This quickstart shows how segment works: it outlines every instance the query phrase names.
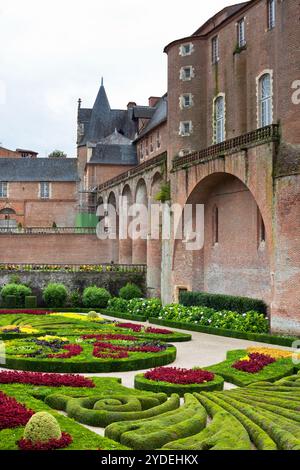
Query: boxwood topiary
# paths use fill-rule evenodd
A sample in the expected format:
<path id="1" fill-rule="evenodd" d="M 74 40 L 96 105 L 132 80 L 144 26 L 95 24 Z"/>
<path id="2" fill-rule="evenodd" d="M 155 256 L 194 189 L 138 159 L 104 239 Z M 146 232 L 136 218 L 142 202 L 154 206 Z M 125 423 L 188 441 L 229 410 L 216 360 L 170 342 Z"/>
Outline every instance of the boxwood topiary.
<path id="1" fill-rule="evenodd" d="M 99 288 L 95 286 L 93 286 L 85 289 L 83 293 L 82 299 L 84 307 L 89 308 L 106 308 L 111 297 L 110 293 L 104 288 Z"/>
<path id="2" fill-rule="evenodd" d="M 47 442 L 53 439 L 60 439 L 62 435 L 61 430 L 59 424 L 54 416 L 49 413 L 45 412 L 39 412 L 33 415 L 25 427 L 24 432 L 24 439 L 31 441 L 32 443 Z"/>
<path id="3" fill-rule="evenodd" d="M 25 297 L 31 295 L 32 291 L 30 288 L 22 284 L 7 284 L 2 288 L 1 292 L 1 296 L 4 304 L 6 305 L 8 296 L 15 296 L 16 298 L 16 306 L 19 307 L 24 307 L 25 301 Z"/>
<path id="4" fill-rule="evenodd" d="M 142 292 L 140 288 L 136 285 L 132 283 L 127 283 L 127 285 L 120 289 L 119 294 L 120 298 L 127 300 L 129 300 L 142 297 Z"/>

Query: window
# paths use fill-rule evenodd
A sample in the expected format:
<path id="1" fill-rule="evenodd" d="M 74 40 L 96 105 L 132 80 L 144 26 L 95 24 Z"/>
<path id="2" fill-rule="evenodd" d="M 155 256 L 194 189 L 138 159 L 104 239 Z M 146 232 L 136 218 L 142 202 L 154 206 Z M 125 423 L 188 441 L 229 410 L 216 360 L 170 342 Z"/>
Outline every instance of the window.
<path id="1" fill-rule="evenodd" d="M 158 150 L 161 146 L 160 137 L 160 133 L 161 132 L 157 131 L 157 137 L 156 135 L 157 140 L 156 144 L 157 142 L 157 148 Z"/>
<path id="2" fill-rule="evenodd" d="M 213 210 L 213 245 L 215 245 L 219 243 L 219 211 L 218 207 L 215 206 Z"/>
<path id="3" fill-rule="evenodd" d="M 186 56 L 191 55 L 193 51 L 193 47 L 192 43 L 188 43 L 180 46 L 180 50 L 179 54 L 182 56 Z"/>
<path id="4" fill-rule="evenodd" d="M 239 48 L 243 48 L 246 44 L 245 33 L 245 20 L 243 19 L 239 21 L 237 25 L 238 46 Z"/>
<path id="5" fill-rule="evenodd" d="M 268 29 L 270 30 L 274 28 L 276 24 L 276 4 L 275 0 L 268 0 Z"/>
<path id="6" fill-rule="evenodd" d="M 145 144 L 145 155 L 147 158 L 149 154 L 148 143 L 149 145 L 148 139 L 147 137 Z"/>
<path id="7" fill-rule="evenodd" d="M 192 132 L 192 122 L 190 121 L 185 121 L 180 123 L 180 127 L 179 134 L 182 136 L 189 136 Z"/>
<path id="8" fill-rule="evenodd" d="M 41 182 L 40 185 L 40 198 L 43 199 L 49 199 L 50 197 L 50 183 L 48 182 Z"/>
<path id="9" fill-rule="evenodd" d="M 264 127 L 272 124 L 273 119 L 272 112 L 272 94 L 271 75 L 268 73 L 262 76 L 259 81 L 259 127 Z"/>
<path id="10" fill-rule="evenodd" d="M 192 100 L 192 96 L 189 92 L 189 94 L 185 94 L 180 97 L 180 107 L 183 108 L 187 108 L 191 107 L 193 103 Z"/>
<path id="11" fill-rule="evenodd" d="M 217 144 L 223 142 L 225 139 L 225 98 L 222 96 L 220 96 L 216 98 L 214 106 L 214 111 L 215 121 L 214 125 L 215 129 L 215 143 Z"/>
<path id="12" fill-rule="evenodd" d="M 194 76 L 194 71 L 192 66 L 188 66 L 181 68 L 180 73 L 180 78 L 181 80 L 186 81 L 191 80 Z"/>
<path id="13" fill-rule="evenodd" d="M 154 149 L 153 142 L 153 136 L 151 136 L 150 139 L 150 153 L 153 153 Z"/>
<path id="14" fill-rule="evenodd" d="M 0 198 L 7 198 L 8 196 L 8 183 L 6 182 L 0 182 Z"/>
<path id="15" fill-rule="evenodd" d="M 258 228 L 258 246 L 261 246 L 261 244 L 266 242 L 266 231 L 264 221 L 260 212 L 259 208 L 257 208 L 257 212 Z"/>
<path id="16" fill-rule="evenodd" d="M 212 63 L 214 64 L 218 63 L 219 59 L 219 40 L 218 36 L 215 36 L 212 40 Z"/>

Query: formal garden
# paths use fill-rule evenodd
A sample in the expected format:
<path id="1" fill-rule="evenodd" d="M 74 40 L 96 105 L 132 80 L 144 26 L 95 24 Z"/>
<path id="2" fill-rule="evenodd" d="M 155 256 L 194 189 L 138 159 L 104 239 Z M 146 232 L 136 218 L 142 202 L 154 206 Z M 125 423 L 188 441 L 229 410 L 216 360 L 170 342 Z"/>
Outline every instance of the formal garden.
<path id="1" fill-rule="evenodd" d="M 43 290 L 43 303 L 39 303 L 30 286 L 22 284 L 15 275 L 1 291 L 0 326 L 0 450 L 163 450 L 300 450 L 300 358 L 291 348 L 296 338 L 270 334 L 266 306 L 260 300 L 199 293 L 183 293 L 178 304 L 163 306 L 159 299 L 145 299 L 140 287 L 130 283 L 121 289 L 115 298 L 107 289 L 94 286 L 71 292 L 62 284 L 49 284 Z M 228 350 L 220 362 L 199 367 L 202 358 L 197 356 L 199 338 L 210 338 L 216 342 L 223 337 L 244 342 L 244 349 L 233 348 Z M 186 361 L 186 367 L 177 367 L 178 350 L 183 351 L 190 344 L 194 345 L 195 354 Z M 127 373 L 132 379 L 132 387 L 123 386 L 122 379 Z"/>

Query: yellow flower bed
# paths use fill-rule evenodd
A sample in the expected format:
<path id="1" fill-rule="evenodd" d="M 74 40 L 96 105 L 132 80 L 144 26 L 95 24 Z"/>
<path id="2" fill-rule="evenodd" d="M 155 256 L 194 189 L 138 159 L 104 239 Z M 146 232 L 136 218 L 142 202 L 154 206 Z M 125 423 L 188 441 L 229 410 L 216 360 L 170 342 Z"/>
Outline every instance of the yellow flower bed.
<path id="1" fill-rule="evenodd" d="M 63 317 L 69 319 L 73 319 L 85 321 L 90 321 L 90 320 L 87 315 L 83 315 L 78 313 L 72 313 L 66 312 L 64 313 L 53 313 L 49 315 L 52 316 L 58 316 Z M 97 321 L 102 322 L 105 320 L 100 316 L 97 318 L 93 319 L 93 321 Z"/>
<path id="2" fill-rule="evenodd" d="M 53 336 L 48 335 L 41 337 L 38 338 L 39 341 L 53 342 L 52 341 L 58 340 L 62 342 L 67 342 L 69 341 L 68 338 L 61 337 L 57 336 Z"/>
<path id="3" fill-rule="evenodd" d="M 293 357 L 295 353 L 290 351 L 280 350 L 281 349 L 262 347 L 251 347 L 247 348 L 247 352 L 249 352 L 249 354 L 254 353 L 256 353 L 268 355 L 276 359 L 281 359 Z M 298 356 L 300 359 L 300 354 Z"/>
<path id="4" fill-rule="evenodd" d="M 20 332 L 21 333 L 28 334 L 32 334 L 39 333 L 39 330 L 35 329 L 30 325 L 26 326 L 22 326 L 20 327 L 16 325 L 8 325 L 0 327 L 0 332 L 6 332 L 8 333 L 17 329 L 18 328 Z"/>

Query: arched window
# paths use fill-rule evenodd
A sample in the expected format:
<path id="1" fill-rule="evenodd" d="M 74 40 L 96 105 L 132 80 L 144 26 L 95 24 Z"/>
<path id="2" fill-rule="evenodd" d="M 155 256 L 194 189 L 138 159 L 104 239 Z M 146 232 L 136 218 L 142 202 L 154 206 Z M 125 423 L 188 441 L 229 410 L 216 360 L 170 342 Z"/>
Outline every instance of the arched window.
<path id="1" fill-rule="evenodd" d="M 224 96 L 219 96 L 215 101 L 214 107 L 215 123 L 215 144 L 220 143 L 224 141 L 225 139 L 225 100 Z"/>
<path id="2" fill-rule="evenodd" d="M 217 206 L 215 206 L 213 210 L 213 245 L 215 245 L 219 243 L 219 210 Z"/>
<path id="3" fill-rule="evenodd" d="M 272 91 L 271 76 L 268 72 L 260 78 L 259 83 L 259 111 L 260 117 L 259 121 L 260 127 L 264 127 L 272 124 L 273 119 L 272 112 Z"/>

